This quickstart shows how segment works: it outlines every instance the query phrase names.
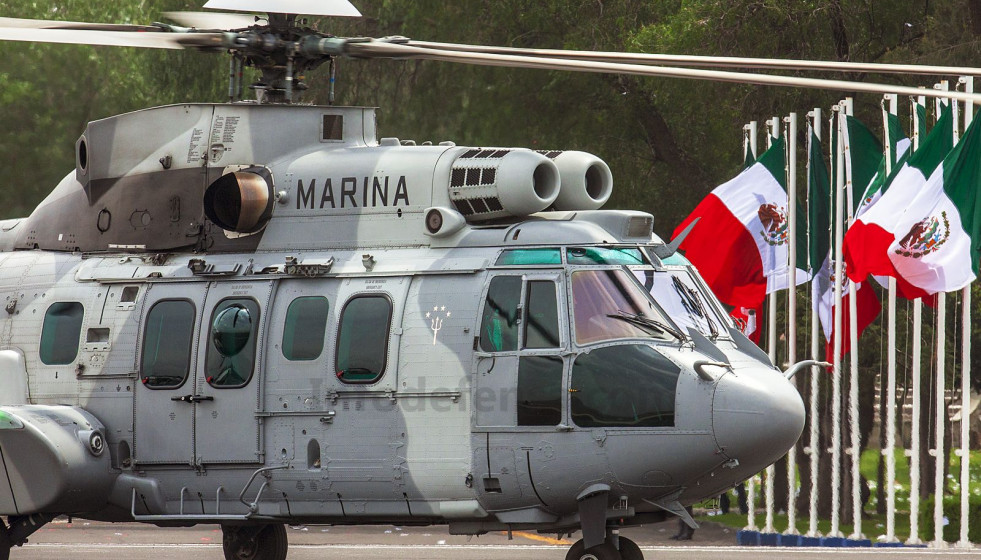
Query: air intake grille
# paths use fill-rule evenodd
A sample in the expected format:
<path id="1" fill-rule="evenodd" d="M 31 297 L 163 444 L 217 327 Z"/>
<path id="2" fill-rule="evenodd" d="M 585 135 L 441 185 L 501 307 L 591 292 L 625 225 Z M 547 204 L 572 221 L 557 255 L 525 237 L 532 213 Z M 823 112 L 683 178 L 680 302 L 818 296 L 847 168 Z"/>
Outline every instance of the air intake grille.
<path id="1" fill-rule="evenodd" d="M 473 148 L 466 151 L 454 162 L 450 177 L 451 199 L 457 210 L 465 217 L 474 217 L 485 220 L 507 215 L 502 204 L 497 196 L 497 186 L 498 170 L 502 159 L 513 150 L 508 149 L 490 148 Z"/>
<path id="2" fill-rule="evenodd" d="M 557 150 L 536 150 L 537 153 L 541 154 L 550 159 L 553 159 L 559 155 L 564 152 Z"/>

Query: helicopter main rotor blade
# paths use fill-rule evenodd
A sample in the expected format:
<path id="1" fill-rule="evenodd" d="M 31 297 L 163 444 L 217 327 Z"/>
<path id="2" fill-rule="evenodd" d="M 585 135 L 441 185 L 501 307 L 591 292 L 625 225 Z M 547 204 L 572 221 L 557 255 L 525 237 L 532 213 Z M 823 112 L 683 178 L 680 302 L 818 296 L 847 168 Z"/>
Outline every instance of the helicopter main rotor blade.
<path id="1" fill-rule="evenodd" d="M 382 57 L 445 61 L 479 65 L 535 69 L 682 78 L 724 82 L 831 90 L 844 92 L 889 93 L 904 95 L 946 98 L 981 104 L 981 94 L 918 88 L 903 86 L 840 80 L 832 80 L 677 67 L 666 67 L 591 61 L 451 51 L 416 47 L 408 45 L 376 40 L 368 42 L 352 42 L 345 45 L 345 54 L 357 57 Z"/>
<path id="2" fill-rule="evenodd" d="M 185 27 L 206 30 L 226 30 L 245 29 L 257 25 L 266 24 L 265 19 L 246 14 L 231 14 L 204 12 L 196 12 L 183 11 L 179 12 L 163 12 L 165 17 Z"/>
<path id="3" fill-rule="evenodd" d="M 946 75 L 951 76 L 964 75 L 981 76 L 981 68 L 919 65 L 824 61 L 814 60 L 792 60 L 768 58 L 722 57 L 691 55 L 603 52 L 550 49 L 535 49 L 458 44 L 410 40 L 407 45 L 438 50 L 566 59 L 618 63 L 671 66 L 816 71 L 828 71 L 866 73 L 892 73 L 926 75 Z"/>
<path id="4" fill-rule="evenodd" d="M 0 27 L 0 40 L 55 43 L 166 49 L 199 48 L 223 48 L 225 35 L 219 33 L 191 33 L 106 31 L 81 29 L 53 29 L 14 27 Z"/>
<path id="5" fill-rule="evenodd" d="M 114 31 L 125 32 L 158 32 L 162 30 L 156 26 L 122 24 L 111 24 L 65 21 L 59 21 L 15 18 L 0 17 L 0 28 L 46 29 Z"/>
<path id="6" fill-rule="evenodd" d="M 363 15 L 347 0 L 211 0 L 204 4 L 204 8 L 244 12 L 277 13 L 343 17 L 359 17 Z"/>

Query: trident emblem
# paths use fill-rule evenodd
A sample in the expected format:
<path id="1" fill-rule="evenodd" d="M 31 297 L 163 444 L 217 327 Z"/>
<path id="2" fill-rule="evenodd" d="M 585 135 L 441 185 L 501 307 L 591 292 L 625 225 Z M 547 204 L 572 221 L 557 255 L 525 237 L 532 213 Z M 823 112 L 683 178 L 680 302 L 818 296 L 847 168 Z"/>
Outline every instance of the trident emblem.
<path id="1" fill-rule="evenodd" d="M 435 345 L 438 333 L 441 329 L 443 325 L 443 321 L 451 316 L 451 312 L 447 311 L 445 306 L 434 306 L 432 312 L 427 312 L 425 316 L 427 319 L 431 319 L 431 329 L 434 333 L 433 340 L 433 345 Z M 445 312 L 444 316 L 439 315 Z"/>

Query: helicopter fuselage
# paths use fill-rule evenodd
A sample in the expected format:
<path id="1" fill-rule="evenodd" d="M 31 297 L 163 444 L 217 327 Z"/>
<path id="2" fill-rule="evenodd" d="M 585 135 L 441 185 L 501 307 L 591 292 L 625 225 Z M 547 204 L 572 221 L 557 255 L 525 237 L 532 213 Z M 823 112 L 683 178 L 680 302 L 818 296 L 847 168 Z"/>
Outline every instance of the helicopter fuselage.
<path id="1" fill-rule="evenodd" d="M 660 259 L 649 213 L 561 207 L 548 181 L 565 183 L 568 156 L 519 150 L 407 145 L 391 139 L 375 143 L 370 109 L 208 105 L 161 108 L 91 124 L 79 143 L 79 166 L 29 219 L 6 222 L 0 241 L 0 347 L 0 514 L 17 518 L 40 513 L 174 525 L 209 523 L 448 524 L 451 532 L 468 534 L 522 528 L 561 532 L 583 526 L 644 523 L 730 488 L 780 457 L 797 440 L 803 425 L 803 405 L 794 387 L 739 334 L 692 267 L 679 257 Z M 599 197 L 594 163 L 585 159 L 585 196 Z M 131 135 L 152 120 L 161 129 L 149 136 Z"/>

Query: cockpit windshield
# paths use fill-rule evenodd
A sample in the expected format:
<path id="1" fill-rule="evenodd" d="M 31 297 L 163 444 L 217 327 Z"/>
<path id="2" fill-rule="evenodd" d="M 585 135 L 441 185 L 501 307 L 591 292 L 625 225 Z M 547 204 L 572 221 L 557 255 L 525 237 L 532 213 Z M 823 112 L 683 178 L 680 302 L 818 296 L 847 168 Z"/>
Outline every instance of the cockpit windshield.
<path id="1" fill-rule="evenodd" d="M 644 270 L 634 269 L 633 273 L 641 284 L 648 290 L 667 315 L 685 332 L 691 327 L 704 334 L 713 338 L 725 332 L 725 323 L 712 305 L 708 295 L 702 292 L 690 274 L 684 270 Z"/>
<path id="2" fill-rule="evenodd" d="M 571 278 L 573 301 L 576 343 L 585 344 L 613 339 L 632 338 L 650 338 L 667 341 L 685 339 L 671 323 L 626 269 L 608 269 L 603 270 L 581 270 L 573 272 Z"/>

